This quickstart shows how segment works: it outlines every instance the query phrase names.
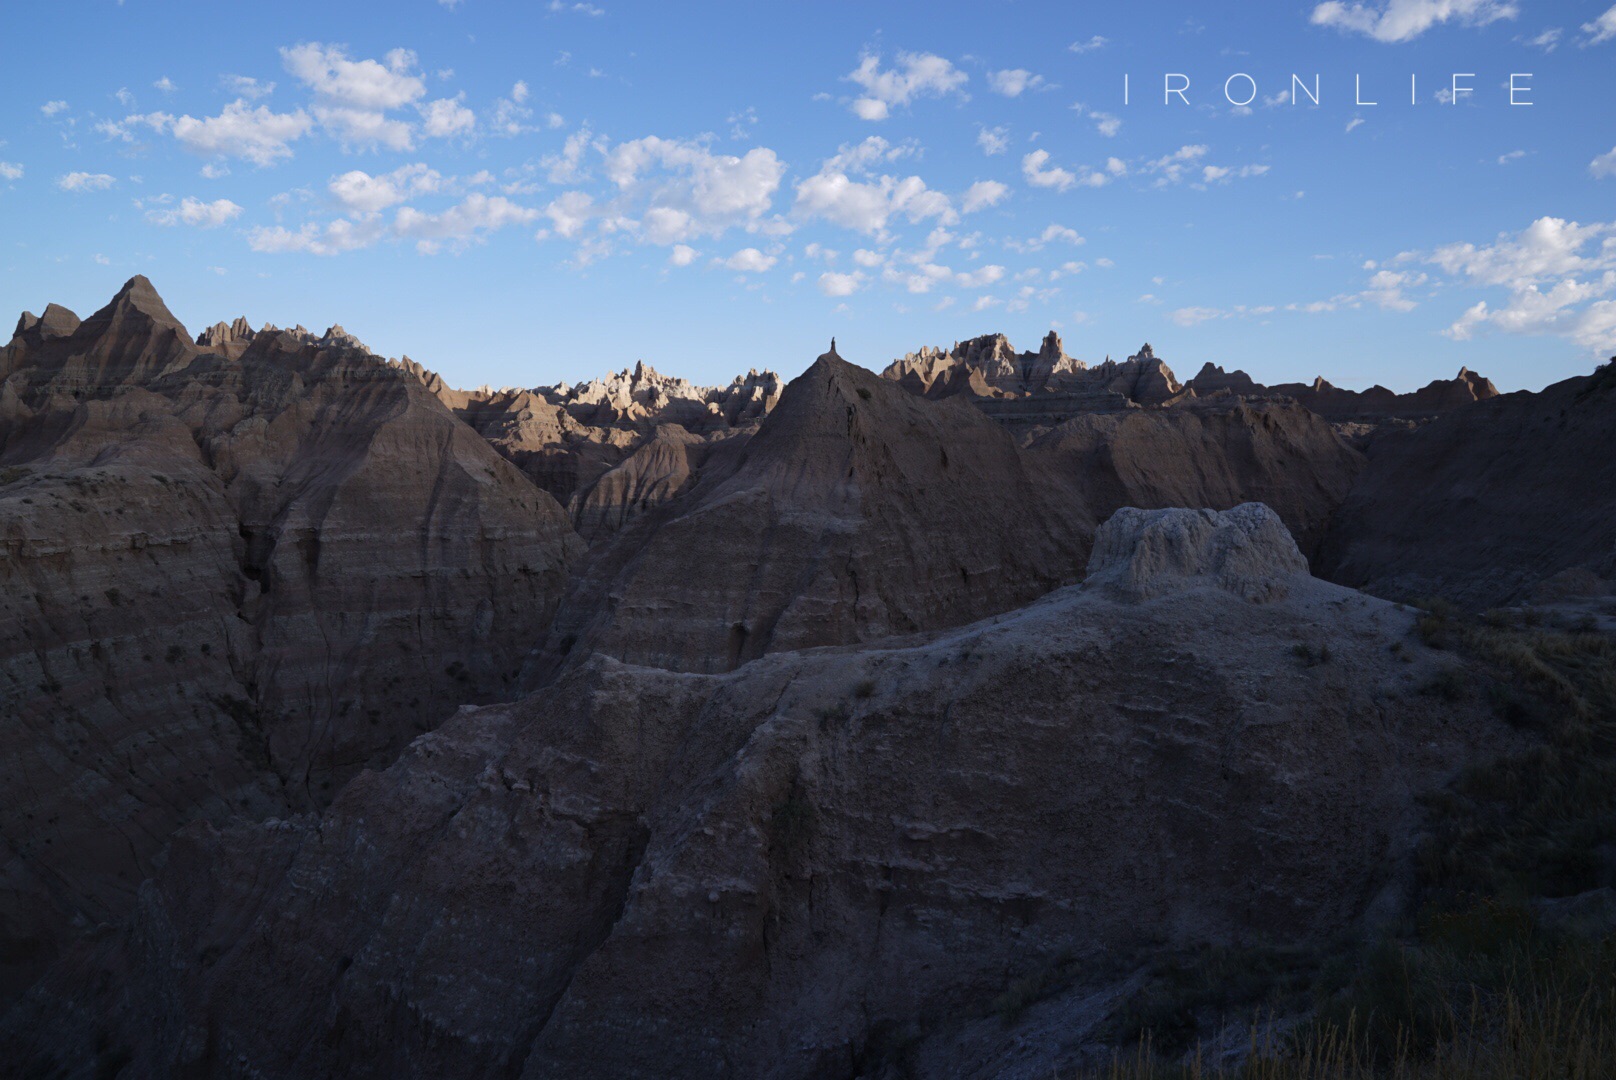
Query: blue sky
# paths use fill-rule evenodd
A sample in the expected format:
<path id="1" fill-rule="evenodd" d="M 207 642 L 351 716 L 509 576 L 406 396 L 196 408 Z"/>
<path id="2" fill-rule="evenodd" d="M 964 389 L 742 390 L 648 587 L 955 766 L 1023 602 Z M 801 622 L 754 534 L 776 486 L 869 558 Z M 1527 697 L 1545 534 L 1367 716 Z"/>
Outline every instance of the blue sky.
<path id="1" fill-rule="evenodd" d="M 1469 365 L 1507 389 L 1543 387 L 1616 352 L 1616 6 L 1535 0 L 1367 0 L 1363 3 L 837 3 L 790 5 L 475 0 L 253 5 L 65 0 L 8 11 L 12 58 L 0 73 L 0 292 L 14 311 L 60 301 L 86 315 L 133 273 L 146 273 L 193 332 L 218 319 L 346 327 L 384 355 L 410 354 L 458 385 L 531 385 L 589 377 L 642 359 L 663 371 L 713 383 L 755 366 L 796 374 L 836 335 L 844 356 L 877 369 L 906 350 L 1000 330 L 1025 349 L 1053 326 L 1076 357 L 1125 356 L 1146 339 L 1185 378 L 1209 360 L 1268 381 L 1312 378 L 1406 390 Z M 1320 105 L 1286 100 L 1293 74 L 1319 82 Z M 1186 100 L 1162 104 L 1167 74 L 1187 76 Z M 1471 91 L 1447 104 L 1456 71 Z"/>

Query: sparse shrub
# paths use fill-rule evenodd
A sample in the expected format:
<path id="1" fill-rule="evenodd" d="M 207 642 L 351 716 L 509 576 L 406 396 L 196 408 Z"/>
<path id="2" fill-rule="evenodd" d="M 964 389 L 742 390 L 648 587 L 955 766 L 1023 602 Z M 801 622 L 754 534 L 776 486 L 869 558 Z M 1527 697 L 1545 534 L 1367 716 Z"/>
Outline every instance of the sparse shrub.
<path id="1" fill-rule="evenodd" d="M 1424 695 L 1435 697 L 1445 701 L 1454 702 L 1462 700 L 1468 696 L 1469 688 L 1464 675 L 1458 668 L 1447 668 L 1436 674 L 1420 688 L 1419 692 Z"/>
<path id="2" fill-rule="evenodd" d="M 873 696 L 876 690 L 876 683 L 871 679 L 864 679 L 855 686 L 853 692 L 854 697 L 858 699 L 867 699 Z"/>
<path id="3" fill-rule="evenodd" d="M 1292 647 L 1292 654 L 1308 666 L 1313 666 L 1329 662 L 1333 657 L 1327 644 L 1320 645 L 1317 649 L 1306 643 L 1298 643 Z"/>

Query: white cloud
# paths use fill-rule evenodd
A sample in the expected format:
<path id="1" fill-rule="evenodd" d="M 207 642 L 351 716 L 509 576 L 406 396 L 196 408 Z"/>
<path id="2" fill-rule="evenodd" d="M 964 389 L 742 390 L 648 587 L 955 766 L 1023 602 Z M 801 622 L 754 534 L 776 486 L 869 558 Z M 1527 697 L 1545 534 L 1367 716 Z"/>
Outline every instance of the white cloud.
<path id="1" fill-rule="evenodd" d="M 1022 163 L 1023 174 L 1029 184 L 1038 187 L 1053 188 L 1064 192 L 1077 183 L 1077 176 L 1070 171 L 1057 167 L 1047 167 L 1051 156 L 1046 150 L 1036 150 L 1024 156 Z"/>
<path id="2" fill-rule="evenodd" d="M 1085 41 L 1074 42 L 1067 48 L 1074 53 L 1081 54 L 1098 50 L 1109 44 L 1109 40 L 1103 36 L 1095 35 Z"/>
<path id="3" fill-rule="evenodd" d="M 1468 26 L 1483 26 L 1502 19 L 1514 19 L 1519 12 L 1515 4 L 1506 0 L 1381 0 L 1377 3 L 1350 3 L 1339 0 L 1329 0 L 1314 7 L 1311 17 L 1312 24 L 1365 35 L 1382 42 L 1395 43 L 1411 40 L 1432 27 L 1452 20 Z"/>
<path id="4" fill-rule="evenodd" d="M 1553 335 L 1563 337 L 1590 351 L 1605 353 L 1616 348 L 1616 281 L 1616 222 L 1582 224 L 1557 218 L 1543 216 L 1517 234 L 1500 234 L 1492 244 L 1478 246 L 1468 243 L 1449 244 L 1429 253 L 1407 252 L 1397 256 L 1396 262 L 1424 261 L 1474 286 L 1508 288 L 1510 297 L 1502 307 L 1492 307 L 1485 298 L 1470 306 L 1444 333 L 1457 340 L 1467 340 L 1485 330 L 1524 335 Z"/>
<path id="5" fill-rule="evenodd" d="M 826 272 L 821 274 L 818 280 L 818 288 L 826 297 L 845 297 L 853 294 L 862 286 L 867 276 L 860 272 L 848 273 Z"/>
<path id="6" fill-rule="evenodd" d="M 1597 178 L 1606 178 L 1616 176 L 1616 146 L 1610 151 L 1593 159 L 1589 165 L 1589 171 Z"/>
<path id="7" fill-rule="evenodd" d="M 1552 53 L 1557 47 L 1563 35 L 1563 30 L 1559 28 L 1548 28 L 1533 38 L 1527 40 L 1525 44 L 1542 49 L 1546 53 Z"/>
<path id="8" fill-rule="evenodd" d="M 255 100 L 273 93 L 276 86 L 275 82 L 264 82 L 252 77 L 237 75 L 223 75 L 220 83 L 231 93 L 242 99 Z"/>
<path id="9" fill-rule="evenodd" d="M 419 107 L 423 120 L 423 132 L 427 137 L 444 138 L 469 134 L 475 129 L 476 119 L 474 112 L 463 105 L 464 93 L 455 97 L 436 100 Z"/>
<path id="10" fill-rule="evenodd" d="M 0 179 L 11 181 L 21 179 L 24 174 L 24 169 L 22 165 L 6 161 L 0 161 Z"/>
<path id="11" fill-rule="evenodd" d="M 713 153 L 704 143 L 651 137 L 618 144 L 605 153 L 604 171 L 621 193 L 647 201 L 647 216 L 657 224 L 650 241 L 666 244 L 702 235 L 718 236 L 730 227 L 761 228 L 786 168 L 772 149 L 757 147 L 740 156 Z"/>
<path id="12" fill-rule="evenodd" d="M 1616 6 L 1612 6 L 1594 20 L 1581 26 L 1581 30 L 1589 36 L 1581 43 L 1586 46 L 1600 44 L 1616 38 Z"/>
<path id="13" fill-rule="evenodd" d="M 862 248 L 854 250 L 853 257 L 854 261 L 860 266 L 873 269 L 879 267 L 886 261 L 886 256 L 881 253 Z"/>
<path id="14" fill-rule="evenodd" d="M 1004 267 L 999 265 L 988 265 L 971 272 L 963 272 L 954 274 L 954 283 L 964 288 L 979 288 L 996 283 L 1004 278 L 1006 272 Z"/>
<path id="15" fill-rule="evenodd" d="M 869 137 L 859 144 L 841 146 L 837 154 L 823 163 L 820 172 L 797 184 L 794 211 L 801 216 L 821 218 L 850 229 L 873 234 L 883 232 L 892 217 L 900 214 L 913 223 L 932 218 L 945 225 L 956 223 L 958 217 L 947 195 L 929 188 L 920 177 L 873 176 L 868 180 L 855 180 L 848 175 L 849 171 L 869 175 L 872 164 L 906 155 L 906 147 L 893 147 L 880 137 Z"/>
<path id="16" fill-rule="evenodd" d="M 400 204 L 417 195 L 440 191 L 444 183 L 441 175 L 424 164 L 419 163 L 401 167 L 388 174 L 374 176 L 361 170 L 352 170 L 333 179 L 327 188 L 348 212 L 361 215 L 377 213 L 392 206 Z"/>
<path id="17" fill-rule="evenodd" d="M 1029 90 L 1034 90 L 1043 85 L 1045 81 L 1042 76 L 1036 75 L 1025 69 L 1007 69 L 989 73 L 987 79 L 990 89 L 996 93 L 1008 97 L 1016 97 Z"/>
<path id="18" fill-rule="evenodd" d="M 242 214 L 242 207 L 226 198 L 208 202 L 186 196 L 176 209 L 147 212 L 147 219 L 156 224 L 166 226 L 185 225 L 209 229 L 220 227 Z"/>
<path id="19" fill-rule="evenodd" d="M 1501 155 L 1497 158 L 1497 163 L 1501 165 L 1505 165 L 1517 160 L 1524 158 L 1527 153 L 1523 150 L 1517 149 Z"/>
<path id="20" fill-rule="evenodd" d="M 1350 133 L 1358 127 L 1365 123 L 1364 119 L 1360 117 L 1355 117 L 1347 122 L 1345 129 L 1345 133 Z"/>
<path id="21" fill-rule="evenodd" d="M 157 112 L 144 117 L 128 117 L 118 126 L 126 132 L 134 124 L 143 123 L 159 131 L 166 129 L 189 150 L 199 154 L 241 158 L 263 167 L 293 155 L 290 144 L 308 133 L 312 126 L 309 116 L 300 109 L 292 113 L 278 115 L 262 105 L 250 109 L 245 101 L 239 99 L 225 107 L 219 116 L 198 119 L 187 114 L 176 119 Z"/>
<path id="22" fill-rule="evenodd" d="M 315 93 L 311 111 L 322 127 L 346 146 L 356 148 L 383 146 L 397 151 L 413 148 L 413 126 L 405 121 L 387 118 L 387 112 L 412 104 L 426 94 L 425 80 L 415 71 L 417 60 L 413 52 L 398 48 L 386 54 L 385 63 L 370 59 L 353 61 L 342 46 L 311 42 L 279 50 L 286 70 Z"/>
<path id="23" fill-rule="evenodd" d="M 1008 130 L 1003 127 L 997 127 L 990 129 L 983 127 L 978 131 L 977 144 L 987 156 L 992 156 L 1005 152 L 1009 145 Z"/>
<path id="24" fill-rule="evenodd" d="M 382 237 L 385 230 L 379 220 L 375 218 L 357 222 L 344 219 L 332 221 L 323 228 L 313 223 L 304 224 L 296 233 L 280 226 L 271 227 L 257 226 L 248 234 L 248 243 L 252 250 L 263 253 L 304 253 L 322 256 L 330 256 L 370 246 Z"/>
<path id="25" fill-rule="evenodd" d="M 553 13 L 562 13 L 569 12 L 592 17 L 601 17 L 606 14 L 605 10 L 591 3 L 584 2 L 566 3 L 561 0 L 550 0 L 547 9 Z"/>
<path id="26" fill-rule="evenodd" d="M 219 179 L 231 175 L 231 171 L 228 166 L 211 162 L 204 165 L 200 171 L 201 176 L 207 179 Z"/>
<path id="27" fill-rule="evenodd" d="M 544 210 L 545 216 L 549 217 L 556 233 L 564 238 L 571 238 L 577 235 L 593 214 L 593 197 L 582 191 L 569 191 L 557 197 Z"/>
<path id="28" fill-rule="evenodd" d="M 1187 171 L 1195 168 L 1197 162 L 1209 152 L 1209 147 L 1202 144 L 1182 145 L 1177 151 L 1146 163 L 1145 170 L 1158 176 L 1157 186 L 1180 183 Z"/>
<path id="29" fill-rule="evenodd" d="M 668 260 L 669 264 L 676 267 L 688 267 L 694 263 L 700 254 L 696 249 L 684 244 L 677 244 L 672 247 Z"/>
<path id="30" fill-rule="evenodd" d="M 1551 278 L 1571 275 L 1609 267 L 1616 261 L 1616 246 L 1606 242 L 1597 253 L 1584 254 L 1593 242 L 1612 233 L 1613 225 L 1597 223 L 1587 226 L 1553 217 L 1542 217 L 1517 235 L 1501 234 L 1494 244 L 1479 247 L 1468 243 L 1452 244 L 1436 249 L 1427 260 L 1451 274 L 1462 275 L 1482 284 L 1519 288 Z"/>
<path id="31" fill-rule="evenodd" d="M 604 140 L 593 138 L 589 128 L 585 126 L 571 134 L 565 139 L 561 153 L 543 156 L 539 164 L 546 170 L 549 182 L 553 184 L 575 183 L 585 175 L 584 156 L 586 150 L 593 148 L 604 154 L 606 144 Z"/>
<path id="32" fill-rule="evenodd" d="M 1202 307 L 1184 307 L 1171 312 L 1168 317 L 1177 325 L 1184 327 L 1194 326 L 1200 323 L 1221 317 L 1223 313 L 1217 309 Z"/>
<path id="33" fill-rule="evenodd" d="M 79 171 L 74 171 L 59 177 L 56 182 L 56 186 L 63 191 L 78 193 L 106 190 L 116 184 L 116 178 L 107 174 L 95 174 Z"/>
<path id="34" fill-rule="evenodd" d="M 1248 165 L 1239 167 L 1227 166 L 1209 166 L 1202 168 L 1202 183 L 1208 185 L 1216 183 L 1225 184 L 1237 178 L 1245 178 L 1264 175 L 1271 167 L 1267 165 Z"/>
<path id="35" fill-rule="evenodd" d="M 172 94 L 178 90 L 177 86 L 169 77 L 164 76 L 152 84 L 154 88 L 166 94 Z"/>
<path id="36" fill-rule="evenodd" d="M 1096 131 L 1103 136 L 1108 138 L 1116 136 L 1120 131 L 1123 123 L 1120 117 L 1109 113 L 1092 109 L 1081 103 L 1072 105 L 1073 110 L 1080 116 L 1086 116 L 1093 121 Z"/>
<path id="37" fill-rule="evenodd" d="M 65 111 L 69 108 L 68 102 L 61 100 L 52 100 L 42 105 L 40 111 L 47 117 L 53 117 Z"/>
<path id="38" fill-rule="evenodd" d="M 457 205 L 437 214 L 425 213 L 408 206 L 400 207 L 391 229 L 396 236 L 417 240 L 417 249 L 425 254 L 435 252 L 443 241 L 459 247 L 480 239 L 486 234 L 512 225 L 529 224 L 541 216 L 538 210 L 518 205 L 502 196 L 489 196 L 475 191 Z"/>
<path id="39" fill-rule="evenodd" d="M 746 273 L 762 273 L 773 267 L 778 261 L 776 257 L 767 255 L 755 247 L 748 247 L 738 251 L 723 262 L 724 266 L 731 270 Z"/>
<path id="40" fill-rule="evenodd" d="M 1010 190 L 1008 186 L 998 181 L 988 180 L 973 183 L 961 199 L 961 212 L 967 214 L 996 205 L 1003 200 Z"/>
<path id="41" fill-rule="evenodd" d="M 898 52 L 894 68 L 882 72 L 879 54 L 863 54 L 859 66 L 845 78 L 863 87 L 865 94 L 852 102 L 852 111 L 863 120 L 877 121 L 886 119 L 893 107 L 907 107 L 915 98 L 946 95 L 959 92 L 969 78 L 949 61 L 933 54 Z"/>

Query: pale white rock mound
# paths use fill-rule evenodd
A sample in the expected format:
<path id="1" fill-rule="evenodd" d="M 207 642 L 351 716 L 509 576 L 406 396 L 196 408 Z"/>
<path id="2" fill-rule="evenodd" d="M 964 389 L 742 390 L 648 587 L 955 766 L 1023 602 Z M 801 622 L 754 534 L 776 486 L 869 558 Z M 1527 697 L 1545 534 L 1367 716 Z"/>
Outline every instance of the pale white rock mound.
<path id="1" fill-rule="evenodd" d="M 1088 583 L 1136 602 L 1188 589 L 1215 586 L 1259 603 L 1284 599 L 1298 579 L 1309 579 L 1309 566 L 1284 523 L 1267 505 L 1252 501 L 1221 512 L 1205 509 L 1120 509 L 1099 528 L 1088 565 Z"/>

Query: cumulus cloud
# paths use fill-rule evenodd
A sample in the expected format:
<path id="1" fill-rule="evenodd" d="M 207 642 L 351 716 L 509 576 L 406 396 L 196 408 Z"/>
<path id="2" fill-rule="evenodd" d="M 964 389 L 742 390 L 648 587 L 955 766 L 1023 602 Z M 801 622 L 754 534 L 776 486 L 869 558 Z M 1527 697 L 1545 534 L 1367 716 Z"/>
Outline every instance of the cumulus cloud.
<path id="1" fill-rule="evenodd" d="M 776 257 L 765 254 L 755 247 L 747 247 L 736 252 L 722 263 L 727 269 L 745 273 L 762 273 L 772 268 L 779 261 Z"/>
<path id="2" fill-rule="evenodd" d="M 870 234 L 881 234 L 894 216 L 902 215 L 914 224 L 931 218 L 944 225 L 956 223 L 958 216 L 946 194 L 930 189 L 919 176 L 873 175 L 872 168 L 906 155 L 908 148 L 891 146 L 886 140 L 872 136 L 858 144 L 841 146 L 837 154 L 823 163 L 820 172 L 797 184 L 794 210 L 799 216 L 821 218 L 850 229 Z M 850 173 L 866 178 L 857 180 Z"/>
<path id="3" fill-rule="evenodd" d="M 996 205 L 1004 199 L 1009 192 L 1009 186 L 998 181 L 989 180 L 975 182 L 967 190 L 961 200 L 961 212 L 967 214 Z"/>
<path id="4" fill-rule="evenodd" d="M 1587 36 L 1582 43 L 1584 46 L 1601 44 L 1616 38 L 1616 6 L 1613 6 L 1591 22 L 1582 24 L 1581 29 Z"/>
<path id="5" fill-rule="evenodd" d="M 1610 151 L 1593 159 L 1589 165 L 1589 171 L 1597 178 L 1605 178 L 1616 176 L 1616 146 Z"/>
<path id="6" fill-rule="evenodd" d="M 1073 53 L 1082 54 L 1098 50 L 1109 44 L 1109 40 L 1103 36 L 1095 35 L 1084 41 L 1073 42 L 1068 48 Z"/>
<path id="7" fill-rule="evenodd" d="M 95 174 L 79 171 L 65 174 L 57 179 L 56 186 L 63 191 L 78 193 L 100 191 L 108 189 L 116 183 L 116 178 L 107 174 Z"/>
<path id="8" fill-rule="evenodd" d="M 416 239 L 418 250 L 427 253 L 435 252 L 444 241 L 459 247 L 480 239 L 486 234 L 513 225 L 529 224 L 539 217 L 539 210 L 521 206 L 502 196 L 490 196 L 475 191 L 466 197 L 462 202 L 439 213 L 427 213 L 408 206 L 399 208 L 392 227 L 393 233 L 401 238 Z"/>
<path id="9" fill-rule="evenodd" d="M 867 279 L 866 275 L 860 272 L 846 273 L 826 272 L 821 274 L 818 280 L 818 288 L 826 297 L 846 297 L 858 291 Z"/>
<path id="10" fill-rule="evenodd" d="M 469 135 L 476 127 L 475 113 L 463 105 L 464 93 L 455 97 L 436 100 L 421 106 L 420 111 L 423 119 L 422 130 L 427 137 L 447 138 L 459 135 Z"/>
<path id="11" fill-rule="evenodd" d="M 554 232 L 565 238 L 572 238 L 578 234 L 594 214 L 592 196 L 582 191 L 569 191 L 557 197 L 542 211 L 551 221 Z M 686 265 L 680 262 L 675 265 Z"/>
<path id="12" fill-rule="evenodd" d="M 255 227 L 247 236 L 252 250 L 269 253 L 307 253 L 326 257 L 367 247 L 385 239 L 414 240 L 419 253 L 433 254 L 447 245 L 456 249 L 484 240 L 488 234 L 510 226 L 530 224 L 542 216 L 539 210 L 519 205 L 504 197 L 474 192 L 458 203 L 436 214 L 401 205 L 390 224 L 380 213 L 363 214 L 354 218 L 340 218 L 322 225 L 308 222 L 295 231 L 282 227 Z"/>
<path id="13" fill-rule="evenodd" d="M 929 53 L 898 52 L 895 67 L 882 71 L 878 54 L 867 53 L 862 56 L 858 67 L 845 78 L 863 88 L 864 94 L 852 101 L 851 110 L 862 119 L 876 121 L 887 119 L 892 108 L 906 107 L 920 97 L 938 97 L 961 92 L 969 77 L 946 59 Z"/>
<path id="14" fill-rule="evenodd" d="M 427 93 L 424 78 L 415 71 L 417 60 L 413 51 L 394 48 L 383 60 L 352 60 L 343 46 L 309 42 L 279 50 L 286 70 L 314 93 L 311 111 L 316 121 L 332 136 L 352 149 L 381 146 L 394 150 L 412 149 L 414 129 L 409 122 L 388 117 L 388 112 L 413 104 Z"/>
<path id="15" fill-rule="evenodd" d="M 345 219 L 334 220 L 323 227 L 314 223 L 307 223 L 295 231 L 279 226 L 269 227 L 259 226 L 249 231 L 248 242 L 252 250 L 263 253 L 305 253 L 320 256 L 330 256 L 370 246 L 382 238 L 386 231 L 378 218 L 355 222 Z"/>
<path id="16" fill-rule="evenodd" d="M 372 175 L 361 170 L 352 170 L 333 179 L 327 189 L 348 212 L 361 215 L 377 213 L 392 206 L 400 204 L 417 195 L 434 193 L 442 189 L 443 179 L 438 172 L 421 163 L 405 166 L 383 175 Z"/>
<path id="17" fill-rule="evenodd" d="M 619 144 L 604 152 L 604 167 L 607 177 L 625 195 L 646 201 L 647 239 L 654 243 L 670 244 L 703 235 L 716 236 L 732 227 L 760 227 L 786 170 L 772 149 L 757 147 L 740 156 L 712 152 L 704 143 L 651 136 Z"/>
<path id="18" fill-rule="evenodd" d="M 1311 17 L 1312 24 L 1362 34 L 1381 42 L 1394 43 L 1409 41 L 1435 26 L 1452 21 L 1468 26 L 1483 26 L 1504 19 L 1513 19 L 1519 14 L 1516 5 L 1506 0 L 1385 0 L 1379 3 L 1348 3 L 1341 0 L 1329 0 L 1314 7 Z"/>
<path id="19" fill-rule="evenodd" d="M 1028 183 L 1036 187 L 1053 188 L 1059 191 L 1066 191 L 1077 183 L 1077 175 L 1063 168 L 1048 166 L 1051 156 L 1048 151 L 1039 149 L 1024 156 L 1022 162 L 1023 174 Z"/>
<path id="20" fill-rule="evenodd" d="M 688 245 L 682 244 L 675 244 L 671 250 L 668 260 L 669 264 L 676 267 L 688 267 L 694 263 L 700 254 L 697 250 Z"/>
<path id="21" fill-rule="evenodd" d="M 1508 289 L 1508 300 L 1497 308 L 1483 298 L 1468 308 L 1444 333 L 1457 340 L 1467 340 L 1488 329 L 1509 334 L 1561 336 L 1588 350 L 1603 353 L 1616 348 L 1616 224 L 1616 222 L 1583 224 L 1554 217 L 1541 217 L 1516 234 L 1503 233 L 1490 244 L 1454 243 L 1427 253 L 1402 253 L 1395 262 L 1421 261 L 1436 266 L 1465 284 Z"/>
<path id="22" fill-rule="evenodd" d="M 40 112 L 47 117 L 53 117 L 65 111 L 69 108 L 69 103 L 64 100 L 52 100 L 41 106 Z"/>
<path id="23" fill-rule="evenodd" d="M 1018 97 L 1025 91 L 1034 90 L 1043 85 L 1045 81 L 1042 76 L 1036 75 L 1025 69 L 1007 69 L 989 73 L 987 79 L 990 89 L 994 92 L 1007 97 Z"/>
<path id="24" fill-rule="evenodd" d="M 1009 146 L 1008 129 L 1001 127 L 990 128 L 982 127 L 978 131 L 977 144 L 987 156 L 992 156 L 1005 152 Z"/>
<path id="25" fill-rule="evenodd" d="M 177 207 L 165 210 L 148 212 L 146 216 L 153 223 L 164 226 L 184 225 L 209 229 L 220 227 L 239 216 L 244 208 L 226 198 L 207 202 L 186 196 Z"/>
<path id="26" fill-rule="evenodd" d="M 0 161 L 0 180 L 12 181 L 21 179 L 24 174 L 24 170 L 22 165 L 6 161 Z"/>
<path id="27" fill-rule="evenodd" d="M 1116 115 L 1092 109 L 1080 103 L 1074 105 L 1073 109 L 1081 116 L 1086 116 L 1094 123 L 1096 131 L 1101 135 L 1108 138 L 1113 137 L 1120 132 L 1122 125 L 1122 120 Z"/>
<path id="28" fill-rule="evenodd" d="M 311 118 L 300 109 L 292 113 L 277 114 L 265 106 L 250 107 L 245 100 L 239 99 L 224 107 L 219 116 L 199 118 L 184 114 L 177 118 L 162 112 L 124 117 L 123 121 L 104 121 L 96 129 L 109 137 L 131 141 L 137 128 L 145 127 L 155 132 L 170 134 L 188 150 L 206 156 L 242 158 L 262 167 L 292 156 L 291 144 L 308 133 L 312 126 Z"/>

